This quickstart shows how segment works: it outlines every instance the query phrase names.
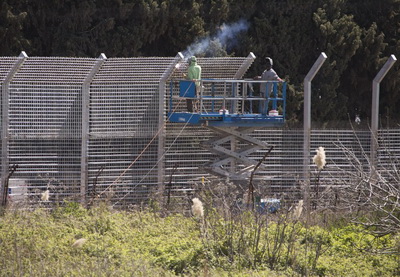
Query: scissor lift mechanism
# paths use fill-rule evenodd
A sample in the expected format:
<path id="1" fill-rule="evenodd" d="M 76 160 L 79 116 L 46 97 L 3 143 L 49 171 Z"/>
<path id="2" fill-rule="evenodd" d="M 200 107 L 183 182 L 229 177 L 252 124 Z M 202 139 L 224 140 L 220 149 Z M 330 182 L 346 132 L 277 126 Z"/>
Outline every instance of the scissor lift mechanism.
<path id="1" fill-rule="evenodd" d="M 257 164 L 256 160 L 249 158 L 250 155 L 259 150 L 267 148 L 271 145 L 249 135 L 254 129 L 265 127 L 280 126 L 284 125 L 286 104 L 286 82 L 245 80 L 226 80 L 204 79 L 197 82 L 183 80 L 179 81 L 172 81 L 170 89 L 170 97 L 168 117 L 170 122 L 183 123 L 203 126 L 214 132 L 216 136 L 203 143 L 203 147 L 217 154 L 219 158 L 204 167 L 219 175 L 228 177 L 232 180 L 245 180 L 249 178 L 251 172 Z M 187 100 L 195 102 L 199 109 L 192 112 L 185 111 L 187 105 L 181 102 Z M 177 82 L 179 83 L 179 92 L 176 86 Z M 266 168 L 261 163 L 260 168 Z"/>

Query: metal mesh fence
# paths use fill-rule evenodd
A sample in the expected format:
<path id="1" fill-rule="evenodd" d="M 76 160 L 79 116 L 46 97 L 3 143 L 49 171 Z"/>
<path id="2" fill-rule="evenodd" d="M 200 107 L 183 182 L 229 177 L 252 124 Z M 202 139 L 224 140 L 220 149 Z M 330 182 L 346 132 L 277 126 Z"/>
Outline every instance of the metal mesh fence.
<path id="1" fill-rule="evenodd" d="M 9 100 L 5 96 L 5 92 L 8 90 L 7 85 L 9 81 L 9 77 L 10 79 L 12 77 L 13 69 L 15 70 L 15 65 L 18 59 L 17 57 L 5 57 L 0 59 L 0 78 L 1 84 L 0 88 L 1 96 L 1 103 L 2 103 Z M 3 116 L 0 117 L 0 122 L 2 127 L 6 125 L 4 124 L 8 122 L 4 122 Z M 1 157 L 3 157 L 8 154 L 4 150 L 2 144 Z M 5 134 L 3 128 L 0 128 L 1 136 L 1 138 L 5 137 Z M 0 113 L 2 116 L 4 111 L 3 109 L 3 105 L 0 105 Z M 0 166 L 3 173 L 3 168 L 1 164 Z"/>
<path id="2" fill-rule="evenodd" d="M 136 202 L 148 199 L 150 194 L 157 189 L 158 181 L 158 138 L 160 127 L 159 116 L 160 112 L 159 101 L 159 85 L 162 75 L 173 62 L 174 58 L 157 58 L 144 58 L 112 59 L 105 61 L 98 73 L 94 77 L 90 90 L 90 125 L 88 191 L 89 195 L 93 196 L 104 193 L 114 199 Z"/>
<path id="3" fill-rule="evenodd" d="M 43 190 L 50 189 L 58 199 L 73 198 L 79 195 L 81 147 L 81 134 L 82 84 L 85 77 L 90 71 L 93 65 L 94 59 L 48 58 L 33 57 L 26 59 L 14 75 L 9 85 L 8 95 L 9 99 L 8 108 L 8 165 L 18 165 L 17 169 L 10 180 L 11 189 L 15 182 L 26 185 L 30 200 L 36 200 Z"/>
<path id="4" fill-rule="evenodd" d="M 399 187 L 399 182 L 400 152 L 400 129 L 382 129 L 378 131 L 378 141 L 379 145 L 377 159 L 377 168 L 380 172 L 389 182 L 393 182 L 395 184 Z"/>
<path id="5" fill-rule="evenodd" d="M 161 184 L 168 184 L 176 190 L 191 191 L 192 185 L 203 178 L 215 178 L 206 166 L 217 156 L 201 146 L 215 135 L 206 127 L 168 122 L 166 116 L 169 105 L 170 83 L 182 79 L 182 73 L 186 71 L 187 63 L 179 57 L 114 58 L 108 59 L 104 57 L 95 58 L 19 57 L 0 57 L 1 109 L 2 188 L 9 178 L 10 197 L 18 195 L 32 203 L 39 202 L 40 194 L 48 188 L 51 192 L 51 201 L 60 201 L 68 199 L 89 201 L 98 197 L 111 199 L 115 203 L 137 203 L 148 200 L 155 193 L 165 189 Z M 263 162 L 266 166 L 256 172 L 257 185 L 266 187 L 271 195 L 278 197 L 288 193 L 301 196 L 304 158 L 303 149 L 303 130 L 285 127 L 258 129 L 252 132 L 251 136 L 274 146 L 273 150 Z M 314 150 L 321 146 L 326 149 L 327 165 L 320 178 L 340 185 L 341 170 L 351 167 L 345 154 L 346 149 L 353 152 L 359 159 L 365 170 L 369 169 L 371 134 L 369 130 L 327 130 L 313 129 L 311 135 L 310 158 L 315 154 Z M 229 79 L 241 78 L 253 62 L 254 57 L 197 58 L 203 69 L 202 78 Z M 400 130 L 396 129 L 379 130 L 378 139 L 379 143 L 378 168 L 395 170 L 398 163 Z M 268 149 L 263 149 L 251 155 L 250 159 L 259 161 Z M 310 159 L 311 180 L 318 174 Z M 12 164 L 19 167 L 10 177 L 9 168 Z"/>

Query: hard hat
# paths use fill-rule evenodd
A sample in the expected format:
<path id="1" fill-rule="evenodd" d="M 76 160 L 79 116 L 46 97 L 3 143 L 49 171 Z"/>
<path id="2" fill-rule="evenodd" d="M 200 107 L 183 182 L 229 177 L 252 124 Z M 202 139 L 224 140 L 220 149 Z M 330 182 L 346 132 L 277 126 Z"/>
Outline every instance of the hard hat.
<path id="1" fill-rule="evenodd" d="M 273 62 L 273 61 L 270 57 L 266 57 L 266 64 L 271 66 L 272 68 Z"/>

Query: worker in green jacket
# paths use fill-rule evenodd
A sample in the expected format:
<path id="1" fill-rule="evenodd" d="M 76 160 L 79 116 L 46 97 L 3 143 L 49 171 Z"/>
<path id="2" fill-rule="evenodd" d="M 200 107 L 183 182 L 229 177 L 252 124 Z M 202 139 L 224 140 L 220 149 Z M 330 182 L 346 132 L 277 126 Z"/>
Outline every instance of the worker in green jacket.
<path id="1" fill-rule="evenodd" d="M 195 94 L 197 97 L 197 92 L 200 91 L 200 87 L 201 71 L 202 71 L 201 66 L 197 64 L 197 60 L 195 56 L 190 57 L 190 64 L 188 68 L 188 72 L 185 79 L 195 81 L 196 89 L 196 94 Z M 193 112 L 193 100 L 191 99 L 187 99 L 187 107 L 189 112 Z M 196 102 L 195 105 L 195 110 L 197 110 L 196 106 Z"/>
<path id="2" fill-rule="evenodd" d="M 197 64 L 197 60 L 195 56 L 192 56 L 190 60 L 190 64 L 188 69 L 188 73 L 186 77 L 188 81 L 189 80 L 200 80 L 201 78 L 201 70 L 202 72 L 201 66 Z"/>

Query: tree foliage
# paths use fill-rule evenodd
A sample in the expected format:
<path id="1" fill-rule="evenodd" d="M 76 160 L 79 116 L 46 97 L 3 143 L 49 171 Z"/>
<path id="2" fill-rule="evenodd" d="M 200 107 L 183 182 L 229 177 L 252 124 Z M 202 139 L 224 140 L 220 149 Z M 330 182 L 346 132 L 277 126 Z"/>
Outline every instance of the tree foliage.
<path id="1" fill-rule="evenodd" d="M 28 40 L 24 37 L 23 26 L 27 16 L 27 12 L 19 12 L 13 9 L 13 7 L 6 2 L 2 0 L 0 0 L 0 52 L 2 56 L 12 55 L 21 51 L 20 49 L 23 49 L 29 46 Z"/>
<path id="2" fill-rule="evenodd" d="M 17 55 L 23 50 L 31 56 L 65 56 L 96 57 L 102 53 L 110 57 L 149 56 L 172 56 L 207 37 L 214 38 L 210 47 L 204 51 L 203 56 L 230 55 L 247 56 L 251 51 L 258 57 L 246 77 L 258 76 L 264 68 L 264 56 L 273 57 L 275 70 L 290 83 L 288 101 L 288 117 L 295 121 L 301 118 L 303 79 L 320 53 L 325 52 L 329 58 L 313 82 L 312 119 L 318 121 L 340 120 L 358 114 L 366 120 L 370 115 L 372 80 L 391 54 L 399 54 L 400 46 L 399 34 L 400 28 L 400 0 L 363 1 L 347 0 L 285 0 L 253 0 L 245 1 L 221 0 L 110 0 L 45 0 L 0 0 L 0 56 Z M 400 66 L 398 62 L 387 76 L 381 86 L 381 114 L 395 120 L 400 118 L 400 112 L 396 108 L 400 101 Z M 248 28 L 235 34 L 234 43 L 227 45 L 215 38 L 222 26 L 232 24 L 241 20 L 248 24 Z"/>

